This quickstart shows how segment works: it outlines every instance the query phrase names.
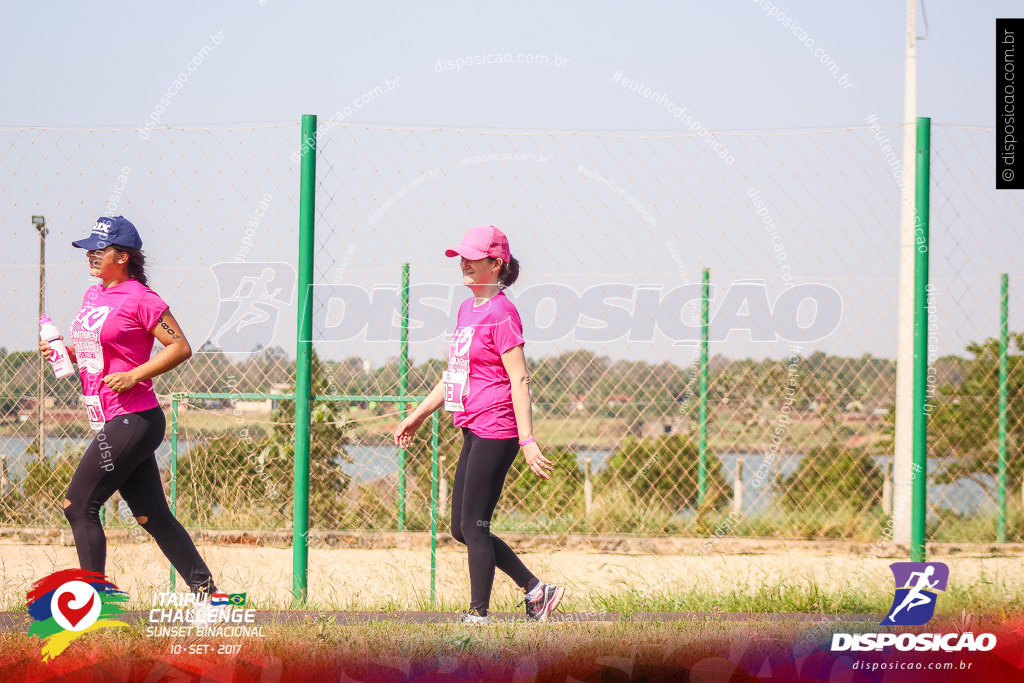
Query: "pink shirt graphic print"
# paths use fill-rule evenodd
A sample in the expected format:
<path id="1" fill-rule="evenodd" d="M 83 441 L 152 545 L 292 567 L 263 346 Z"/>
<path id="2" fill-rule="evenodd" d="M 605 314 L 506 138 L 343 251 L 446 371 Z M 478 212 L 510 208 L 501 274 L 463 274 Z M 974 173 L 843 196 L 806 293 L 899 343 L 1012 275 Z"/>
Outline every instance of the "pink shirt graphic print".
<path id="1" fill-rule="evenodd" d="M 82 307 L 71 325 L 71 336 L 75 349 L 83 391 L 91 425 L 98 430 L 104 422 L 120 415 L 144 411 L 159 405 L 150 380 L 140 382 L 126 392 L 116 393 L 101 380 L 108 374 L 129 371 L 148 361 L 152 353 L 154 338 L 151 332 L 169 306 L 153 291 L 132 278 L 113 287 L 105 288 L 98 284 L 89 288 L 84 296 Z"/>
<path id="2" fill-rule="evenodd" d="M 445 389 L 445 408 L 452 412 L 455 426 L 468 428 L 477 436 L 496 439 L 516 438 L 518 434 L 512 402 L 510 380 L 501 358 L 502 354 L 515 347 L 524 344 L 520 317 L 515 307 L 502 292 L 480 306 L 474 306 L 474 298 L 469 298 L 461 304 L 458 314 L 457 325 L 449 349 L 448 366 L 442 377 Z"/>

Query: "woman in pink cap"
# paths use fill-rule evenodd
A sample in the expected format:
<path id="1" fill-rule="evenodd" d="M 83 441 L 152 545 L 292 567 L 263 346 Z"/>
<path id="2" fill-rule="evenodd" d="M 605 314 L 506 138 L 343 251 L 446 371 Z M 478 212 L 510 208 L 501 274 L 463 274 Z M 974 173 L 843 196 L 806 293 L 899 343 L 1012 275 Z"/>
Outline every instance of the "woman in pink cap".
<path id="1" fill-rule="evenodd" d="M 526 614 L 530 620 L 545 621 L 561 600 L 564 588 L 538 581 L 504 541 L 490 533 L 490 522 L 507 474 L 521 447 L 529 467 L 540 479 L 549 479 L 553 465 L 541 452 L 532 434 L 532 413 L 521 321 L 517 310 L 502 290 L 514 284 L 519 274 L 519 262 L 511 256 L 506 236 L 494 226 L 477 226 L 468 231 L 459 245 L 445 252 L 448 257 L 460 256 L 463 282 L 474 294 L 461 304 L 449 352 L 448 366 L 435 390 L 395 429 L 395 444 L 407 448 L 424 420 L 442 405 L 453 414 L 454 424 L 462 428 L 464 441 L 456 469 L 452 495 L 452 536 L 468 548 L 472 603 L 463 623 L 486 623 L 495 567 L 507 573 L 526 594 Z"/>

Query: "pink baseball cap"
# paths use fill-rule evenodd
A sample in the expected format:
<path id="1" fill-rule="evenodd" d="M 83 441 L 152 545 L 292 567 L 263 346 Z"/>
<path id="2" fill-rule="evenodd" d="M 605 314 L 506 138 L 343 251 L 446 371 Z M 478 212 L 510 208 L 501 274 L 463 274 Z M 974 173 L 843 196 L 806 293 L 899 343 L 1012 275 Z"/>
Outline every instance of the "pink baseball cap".
<path id="1" fill-rule="evenodd" d="M 477 260 L 489 257 L 501 259 L 504 263 L 509 263 L 511 259 L 510 249 L 507 238 L 500 230 L 493 226 L 478 226 L 472 228 L 467 232 L 458 246 L 446 250 L 445 255 L 449 257 L 461 256 L 469 260 Z"/>

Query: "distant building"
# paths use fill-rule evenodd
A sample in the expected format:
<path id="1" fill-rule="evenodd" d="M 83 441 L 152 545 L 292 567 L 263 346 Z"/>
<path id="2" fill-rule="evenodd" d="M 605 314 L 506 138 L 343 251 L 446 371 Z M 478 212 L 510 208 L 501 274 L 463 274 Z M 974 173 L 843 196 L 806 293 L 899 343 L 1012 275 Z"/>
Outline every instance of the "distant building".
<path id="1" fill-rule="evenodd" d="M 277 399 L 265 399 L 263 400 L 237 400 L 233 401 L 233 412 L 250 415 L 261 414 L 268 414 L 277 409 Z"/>
<path id="2" fill-rule="evenodd" d="M 672 434 L 674 433 L 674 429 L 673 422 L 666 418 L 660 418 L 646 421 L 642 424 L 640 431 L 641 438 L 655 438 Z"/>

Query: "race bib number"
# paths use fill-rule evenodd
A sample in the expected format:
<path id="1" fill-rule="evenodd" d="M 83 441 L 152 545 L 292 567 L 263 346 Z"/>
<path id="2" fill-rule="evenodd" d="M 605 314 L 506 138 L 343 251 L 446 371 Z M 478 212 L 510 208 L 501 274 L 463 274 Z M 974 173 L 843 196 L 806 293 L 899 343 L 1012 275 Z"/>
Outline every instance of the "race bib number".
<path id="1" fill-rule="evenodd" d="M 468 373 L 464 372 L 455 372 L 446 370 L 441 374 L 445 392 L 444 397 L 444 407 L 447 411 L 454 412 L 465 411 L 463 399 L 468 393 Z"/>
<path id="2" fill-rule="evenodd" d="M 95 395 L 87 395 L 83 397 L 90 426 L 95 431 L 100 431 L 105 423 L 103 412 L 99 396 Z"/>

